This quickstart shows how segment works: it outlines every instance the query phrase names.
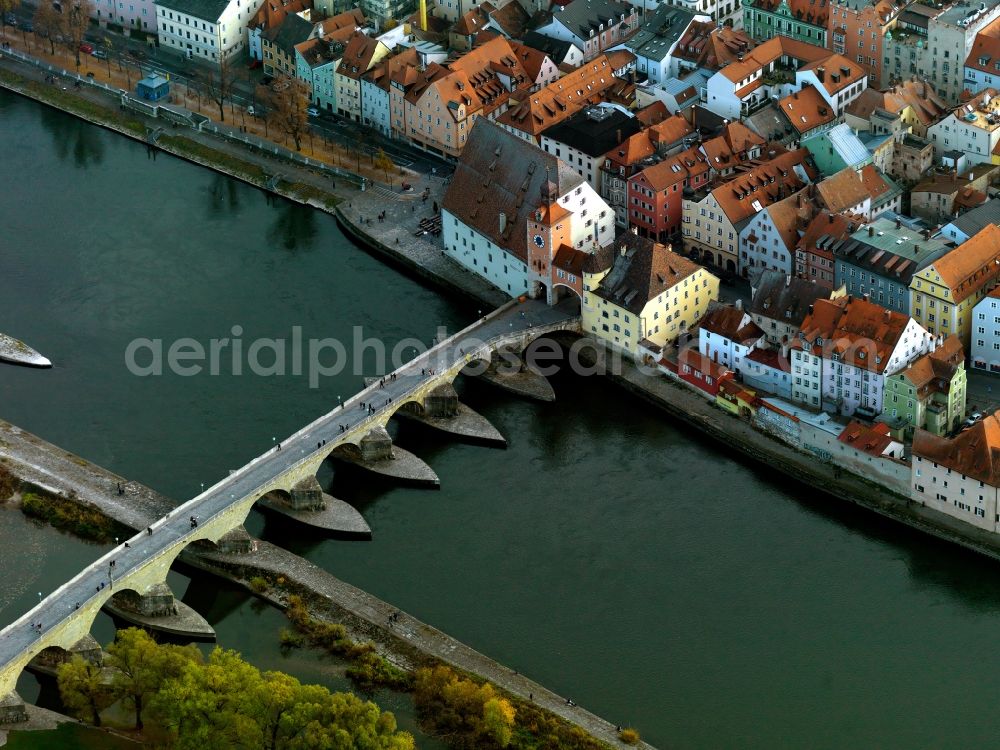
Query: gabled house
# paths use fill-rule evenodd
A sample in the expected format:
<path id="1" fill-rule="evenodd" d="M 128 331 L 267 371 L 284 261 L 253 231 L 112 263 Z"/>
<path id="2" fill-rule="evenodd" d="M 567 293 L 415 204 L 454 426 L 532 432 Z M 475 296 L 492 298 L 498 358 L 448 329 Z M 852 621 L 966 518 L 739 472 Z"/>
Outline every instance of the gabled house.
<path id="1" fill-rule="evenodd" d="M 445 255 L 513 297 L 525 293 L 554 300 L 566 294 L 580 293 L 583 267 L 591 262 L 587 257 L 612 244 L 615 232 L 614 215 L 589 184 L 565 162 L 502 129 L 485 118 L 478 118 L 460 157 L 442 203 L 442 235 Z"/>
<path id="2" fill-rule="evenodd" d="M 211 2 L 201 2 L 197 0 L 154 0 L 156 23 L 155 27 L 159 45 L 190 59 L 195 57 L 218 64 L 223 61 L 228 61 L 245 48 L 247 28 L 264 0 L 215 0 Z M 118 24 L 138 28 L 139 18 L 129 5 L 130 25 L 124 16 L 124 3 L 120 2 Z"/>
<path id="3" fill-rule="evenodd" d="M 361 117 L 364 124 L 375 128 L 385 136 L 392 136 L 390 100 L 390 90 L 395 82 L 405 87 L 408 82 L 416 79 L 419 62 L 419 54 L 415 48 L 411 47 L 383 59 L 361 77 Z"/>
<path id="4" fill-rule="evenodd" d="M 923 429 L 941 437 L 959 427 L 965 414 L 967 397 L 965 357 L 961 342 L 954 336 L 948 336 L 932 351 L 916 360 L 907 368 L 886 378 L 882 418 L 903 437 L 912 438 L 915 429 Z"/>
<path id="5" fill-rule="evenodd" d="M 925 137 L 928 128 L 947 115 L 949 108 L 930 83 L 924 79 L 913 77 L 899 82 L 883 90 L 867 88 L 845 108 L 845 122 L 854 130 L 871 132 L 876 134 L 889 133 L 899 139 L 906 131 L 920 137 Z"/>
<path id="6" fill-rule="evenodd" d="M 709 16 L 699 15 L 679 7 L 664 4 L 658 6 L 653 12 L 647 13 L 639 29 L 623 46 L 637 57 L 636 70 L 639 75 L 647 77 L 650 83 L 657 84 L 678 75 L 678 66 L 673 57 L 673 53 L 693 22 L 710 20 Z"/>
<path id="7" fill-rule="evenodd" d="M 636 7 L 616 0 L 572 0 L 564 4 L 553 4 L 553 11 L 544 11 L 537 15 L 537 23 L 533 30 L 541 35 L 569 42 L 583 50 L 584 61 L 592 60 L 604 52 L 628 40 L 639 28 L 639 14 Z"/>
<path id="8" fill-rule="evenodd" d="M 674 115 L 661 120 L 632 135 L 606 153 L 601 171 L 601 195 L 615 211 L 618 227 L 628 226 L 628 181 L 635 174 L 658 163 L 665 157 L 690 147 L 695 142 L 694 131 L 690 123 L 683 116 Z M 642 122 L 641 113 L 637 113 L 636 119 Z"/>
<path id="9" fill-rule="evenodd" d="M 636 118 L 615 107 L 597 105 L 588 108 L 542 132 L 540 142 L 541 149 L 566 161 L 584 176 L 594 189 L 601 191 L 601 171 L 607 151 L 616 149 L 624 140 L 639 132 L 642 126 Z"/>
<path id="10" fill-rule="evenodd" d="M 817 183 L 817 197 L 822 206 L 834 213 L 852 213 L 870 219 L 888 210 L 897 210 L 900 204 L 902 191 L 873 165 L 867 165 L 860 169 L 847 168 Z"/>
<path id="11" fill-rule="evenodd" d="M 761 347 L 765 341 L 763 332 L 742 308 L 741 304 L 737 302 L 737 306 L 718 304 L 711 306 L 698 325 L 699 352 L 708 358 L 731 369 L 736 375 L 740 375 L 744 364 L 744 360 L 753 350 Z"/>
<path id="12" fill-rule="evenodd" d="M 864 222 L 864 218 L 853 214 L 835 213 L 822 208 L 816 214 L 797 243 L 795 253 L 795 275 L 800 278 L 809 280 L 826 289 L 834 288 L 836 269 L 833 248 L 850 237 Z"/>
<path id="13" fill-rule="evenodd" d="M 829 5 L 827 0 L 746 0 L 743 4 L 743 28 L 752 38 L 764 40 L 771 38 L 775 33 L 782 32 L 794 40 L 826 47 L 827 27 L 829 15 Z"/>
<path id="14" fill-rule="evenodd" d="M 699 147 L 706 159 L 710 169 L 710 179 L 729 176 L 735 173 L 737 168 L 743 168 L 764 156 L 765 139 L 740 122 L 730 122 L 723 125 L 718 134 L 703 141 Z M 766 158 L 773 158 L 769 153 Z"/>
<path id="15" fill-rule="evenodd" d="M 629 225 L 642 235 L 663 242 L 680 230 L 683 211 L 683 190 L 688 189 L 699 189 L 709 181 L 709 168 L 706 157 L 694 146 L 685 151 L 667 158 L 634 174 L 628 181 L 628 201 L 627 208 Z"/>
<path id="16" fill-rule="evenodd" d="M 347 44 L 335 73 L 336 101 L 338 114 L 354 121 L 360 121 L 362 116 L 361 99 L 361 80 L 365 73 L 376 65 L 392 51 L 380 41 L 357 33 Z"/>
<path id="17" fill-rule="evenodd" d="M 804 319 L 817 300 L 835 298 L 842 295 L 843 290 L 834 291 L 813 281 L 788 275 L 776 270 L 761 270 L 752 279 L 752 300 L 747 309 L 752 319 L 763 331 L 768 346 L 776 349 L 791 342 L 799 330 Z"/>
<path id="18" fill-rule="evenodd" d="M 810 407 L 850 416 L 856 413 L 873 418 L 882 412 L 885 378 L 903 369 L 934 347 L 934 337 L 909 316 L 889 310 L 871 301 L 848 296 L 829 300 L 817 300 L 803 322 L 797 338 L 790 347 L 793 373 L 792 400 Z"/>
<path id="19" fill-rule="evenodd" d="M 994 164 L 1000 163 L 1000 92 L 995 88 L 990 87 L 982 91 L 973 98 L 961 104 L 948 115 L 927 129 L 927 136 L 934 145 L 935 153 L 939 155 L 944 152 L 958 151 L 964 154 L 969 165 L 977 165 L 981 163 Z"/>
<path id="20" fill-rule="evenodd" d="M 834 286 L 843 286 L 848 294 L 869 299 L 890 309 L 910 315 L 910 286 L 913 275 L 949 252 L 952 247 L 938 238 L 928 238 L 929 232 L 916 231 L 904 225 L 898 220 L 879 218 L 852 234 L 849 239 L 837 245 L 833 251 L 836 265 Z"/>
<path id="21" fill-rule="evenodd" d="M 335 71 L 346 46 L 341 42 L 313 38 L 295 45 L 296 76 L 306 83 L 312 105 L 320 109 L 331 113 L 336 110 L 336 96 Z"/>
<path id="22" fill-rule="evenodd" d="M 751 50 L 713 75 L 707 82 L 705 107 L 722 117 L 735 120 L 770 103 L 774 97 L 782 98 L 802 86 L 797 83 L 796 71 L 801 67 L 830 57 L 829 50 L 781 36 L 775 36 Z"/>
<path id="23" fill-rule="evenodd" d="M 763 269 L 769 269 L 788 275 L 794 272 L 796 246 L 799 239 L 818 209 L 815 202 L 815 186 L 809 185 L 794 194 L 766 206 L 751 217 L 739 232 L 740 244 L 739 273 L 746 278 Z"/>
<path id="24" fill-rule="evenodd" d="M 738 273 L 740 232 L 752 218 L 766 206 L 792 195 L 814 179 L 816 173 L 807 163 L 808 152 L 803 149 L 779 155 L 769 161 L 761 163 L 721 184 L 714 183 L 683 198 L 683 231 L 685 247 L 690 251 L 697 251 L 704 261 L 734 274 Z"/>
<path id="25" fill-rule="evenodd" d="M 939 436 L 918 428 L 913 437 L 911 472 L 912 500 L 989 532 L 1000 532 L 1000 422 L 996 414 L 989 414 L 983 419 L 952 437 Z"/>
<path id="26" fill-rule="evenodd" d="M 583 49 L 570 41 L 544 36 L 534 31 L 529 31 L 523 36 L 522 43 L 545 54 L 562 70 L 568 72 L 578 67 L 584 63 L 584 56 Z"/>
<path id="27" fill-rule="evenodd" d="M 719 280 L 702 267 L 670 250 L 667 246 L 625 231 L 614 241 L 611 266 L 584 275 L 585 291 L 582 309 L 582 325 L 584 330 L 637 358 L 641 347 L 649 348 L 651 344 L 661 348 L 692 328 L 718 294 Z"/>
<path id="28" fill-rule="evenodd" d="M 496 119 L 499 125 L 518 137 L 538 144 L 543 131 L 565 120 L 585 108 L 605 101 L 614 88 L 624 82 L 615 77 L 613 68 L 607 56 L 601 55 L 572 72 L 553 82 L 507 109 Z"/>
<path id="29" fill-rule="evenodd" d="M 964 347 L 969 347 L 974 328 L 978 337 L 979 322 L 973 318 L 973 308 L 1000 283 L 1000 227 L 990 224 L 964 243 L 953 249 L 914 274 L 910 286 L 910 313 L 933 334 L 946 336 L 954 334 L 958 336 Z"/>
<path id="30" fill-rule="evenodd" d="M 826 100 L 815 86 L 809 85 L 794 91 L 779 101 L 779 109 L 787 121 L 786 133 L 790 130 L 796 140 L 801 140 L 826 131 L 833 127 L 838 117 Z"/>

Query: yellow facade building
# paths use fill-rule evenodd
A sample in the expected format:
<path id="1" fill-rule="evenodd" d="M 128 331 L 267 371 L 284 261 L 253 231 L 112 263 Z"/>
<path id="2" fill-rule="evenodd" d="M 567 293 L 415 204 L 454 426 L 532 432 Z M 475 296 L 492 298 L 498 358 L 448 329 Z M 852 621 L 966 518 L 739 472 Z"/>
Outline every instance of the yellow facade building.
<path id="1" fill-rule="evenodd" d="M 675 253 L 667 246 L 628 232 L 617 238 L 611 249 L 613 256 L 604 263 L 584 270 L 584 290 L 582 310 L 582 330 L 638 357 L 640 342 L 651 342 L 661 348 L 672 343 L 682 334 L 693 328 L 707 310 L 709 303 L 718 297 L 719 279 L 694 262 Z"/>
<path id="2" fill-rule="evenodd" d="M 932 335 L 957 335 L 965 349 L 969 349 L 973 309 L 980 300 L 1000 282 L 1000 227 L 991 224 L 932 264 L 913 275 L 910 285 L 910 309 L 912 317 Z"/>

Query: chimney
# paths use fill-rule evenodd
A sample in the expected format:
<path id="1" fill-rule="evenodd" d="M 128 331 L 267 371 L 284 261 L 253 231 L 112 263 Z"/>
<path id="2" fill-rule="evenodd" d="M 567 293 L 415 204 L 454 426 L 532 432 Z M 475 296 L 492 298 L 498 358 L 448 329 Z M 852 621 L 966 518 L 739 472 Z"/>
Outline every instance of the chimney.
<path id="1" fill-rule="evenodd" d="M 506 213 L 501 211 L 499 214 L 499 230 L 501 235 L 503 235 L 507 227 L 507 218 Z"/>
<path id="2" fill-rule="evenodd" d="M 897 230 L 901 229 L 901 220 L 897 218 L 895 222 L 895 226 Z"/>
<path id="3" fill-rule="evenodd" d="M 869 225 L 868 232 L 869 237 L 873 237 L 874 235 L 874 229 L 871 225 L 870 227 Z"/>
<path id="4" fill-rule="evenodd" d="M 825 80 L 825 68 L 821 66 L 816 69 L 816 74 L 819 82 L 823 83 Z"/>

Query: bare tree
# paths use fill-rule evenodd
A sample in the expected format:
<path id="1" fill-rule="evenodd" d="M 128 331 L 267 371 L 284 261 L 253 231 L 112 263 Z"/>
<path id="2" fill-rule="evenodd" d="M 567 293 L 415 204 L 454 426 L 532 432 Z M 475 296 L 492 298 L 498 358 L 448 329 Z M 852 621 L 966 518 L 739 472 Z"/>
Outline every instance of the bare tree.
<path id="1" fill-rule="evenodd" d="M 0 27 L 3 31 L 3 36 L 6 37 L 7 15 L 19 8 L 21 3 L 20 0 L 0 0 Z"/>
<path id="2" fill-rule="evenodd" d="M 309 103 L 308 92 L 305 83 L 300 80 L 282 76 L 273 85 L 270 97 L 269 114 L 273 127 L 293 139 L 297 151 L 301 151 L 301 138 L 309 130 L 307 110 Z"/>
<path id="3" fill-rule="evenodd" d="M 231 97 L 232 90 L 235 74 L 228 60 L 224 56 L 220 58 L 217 70 L 210 68 L 205 81 L 205 88 L 207 96 L 219 107 L 220 121 L 225 123 L 224 105 L 226 100 Z"/>
<path id="4" fill-rule="evenodd" d="M 50 43 L 51 54 L 55 54 L 55 42 L 57 37 L 64 36 L 66 17 L 56 9 L 50 0 L 42 0 L 35 11 L 33 18 L 33 23 L 36 34 L 47 37 Z"/>
<path id="5" fill-rule="evenodd" d="M 63 12 L 65 19 L 67 45 L 75 55 L 76 65 L 78 69 L 81 63 L 80 52 L 80 46 L 84 43 L 86 34 L 89 28 L 90 18 L 94 11 L 93 0 L 70 0 L 63 7 Z"/>

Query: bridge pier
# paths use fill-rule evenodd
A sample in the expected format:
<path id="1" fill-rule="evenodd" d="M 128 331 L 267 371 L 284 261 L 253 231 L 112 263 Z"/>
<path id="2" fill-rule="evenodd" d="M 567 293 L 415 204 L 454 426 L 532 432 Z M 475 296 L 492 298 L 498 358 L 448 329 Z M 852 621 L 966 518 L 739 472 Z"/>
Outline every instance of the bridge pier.
<path id="1" fill-rule="evenodd" d="M 246 530 L 242 525 L 228 532 L 220 538 L 216 544 L 217 551 L 227 554 L 247 554 L 255 552 L 257 548 L 256 541 Z"/>
<path id="2" fill-rule="evenodd" d="M 545 402 L 555 401 L 555 393 L 547 378 L 531 369 L 524 360 L 522 352 L 505 347 L 493 353 L 487 371 L 474 375 L 480 380 L 517 395 Z M 476 369 L 482 369 L 480 364 Z"/>
<path id="3" fill-rule="evenodd" d="M 458 395 L 452 384 L 444 384 L 434 389 L 425 399 L 423 409 L 412 403 L 405 404 L 396 412 L 396 416 L 425 425 L 439 431 L 471 442 L 506 446 L 507 442 L 503 436 L 487 419 L 459 401 Z"/>
<path id="4" fill-rule="evenodd" d="M 316 477 L 312 476 L 302 480 L 291 489 L 288 500 L 278 498 L 273 495 L 262 498 L 259 504 L 262 509 L 274 512 L 315 529 L 344 537 L 371 538 L 371 530 L 361 514 L 351 505 L 324 492 Z"/>
<path id="5" fill-rule="evenodd" d="M 375 426 L 360 440 L 356 451 L 342 451 L 334 453 L 334 457 L 348 462 L 374 473 L 409 484 L 421 486 L 440 486 L 440 481 L 435 472 L 420 458 L 406 450 L 392 444 L 391 437 L 382 425 Z"/>
<path id="6" fill-rule="evenodd" d="M 25 703 L 16 691 L 12 691 L 0 701 L 0 724 L 11 724 L 29 721 Z"/>
<path id="7" fill-rule="evenodd" d="M 104 605 L 104 609 L 114 617 L 132 624 L 167 634 L 212 641 L 215 637 L 215 632 L 205 619 L 192 608 L 176 599 L 165 581 L 153 586 L 144 593 L 140 593 L 127 589 L 114 594 Z"/>

